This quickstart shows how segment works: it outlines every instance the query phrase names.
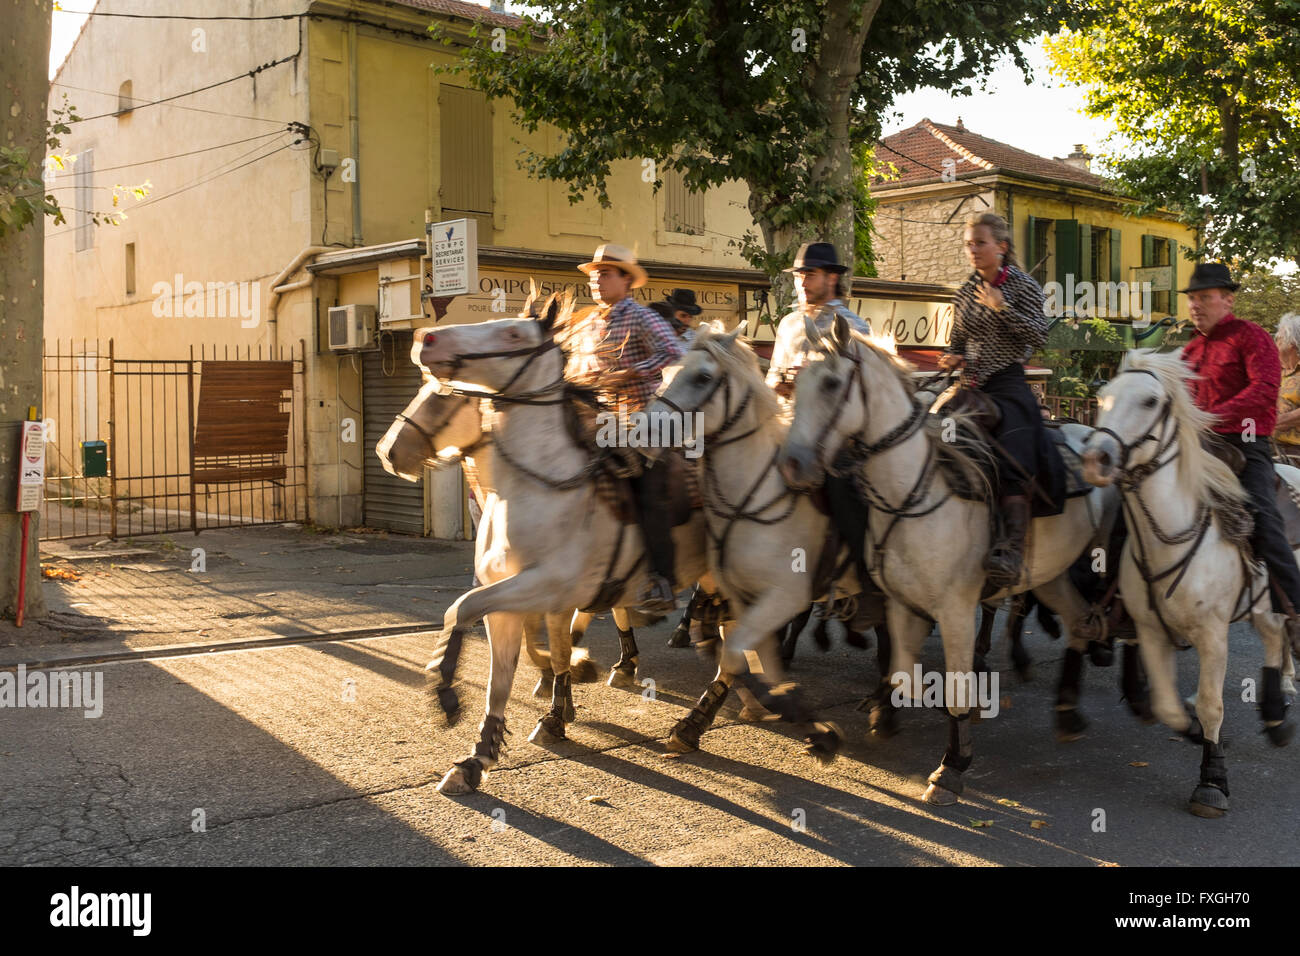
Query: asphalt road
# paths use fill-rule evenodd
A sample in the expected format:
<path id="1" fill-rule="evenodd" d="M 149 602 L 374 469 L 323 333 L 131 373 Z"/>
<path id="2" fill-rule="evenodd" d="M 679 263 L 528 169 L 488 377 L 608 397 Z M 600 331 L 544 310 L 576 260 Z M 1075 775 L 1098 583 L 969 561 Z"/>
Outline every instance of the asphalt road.
<path id="1" fill-rule="evenodd" d="M 921 708 L 904 713 L 902 734 L 890 740 L 873 739 L 855 706 L 875 679 L 874 655 L 837 645 L 824 655 L 805 638 L 794 674 L 849 738 L 841 758 L 826 768 L 801 755 L 798 734 L 780 724 L 739 724 L 733 696 L 697 754 L 669 759 L 663 742 L 712 675 L 693 651 L 666 648 L 667 624 L 640 632 L 643 676 L 656 680 L 654 701 L 600 684 L 575 687 L 578 715 L 568 742 L 549 752 L 525 740 L 545 706 L 529 697 L 535 673 L 522 663 L 507 720 L 511 749 L 477 794 L 448 799 L 434 789 L 443 772 L 477 739 L 476 718 L 444 730 L 427 709 L 422 671 L 433 642 L 429 633 L 102 665 L 103 715 L 51 709 L 0 709 L 0 864 L 233 864 L 996 865 L 1292 865 L 1300 842 L 1296 805 L 1297 747 L 1276 751 L 1260 733 L 1254 705 L 1241 701 L 1242 678 L 1258 678 L 1259 642 L 1245 625 L 1233 626 L 1225 735 L 1233 809 L 1219 821 L 1193 818 L 1184 807 L 1197 779 L 1200 750 L 1130 716 L 1118 699 L 1118 668 L 1086 671 L 1083 707 L 1092 724 L 1083 741 L 1057 744 L 1050 729 L 1052 690 L 1063 647 L 1030 629 L 1027 645 L 1036 662 L 1032 682 L 1017 682 L 998 639 L 990 663 L 1001 672 L 1002 711 L 974 725 L 975 759 L 961 804 L 938 809 L 919 802 L 926 777 L 941 757 L 947 731 L 941 714 Z M 461 666 L 468 713 L 479 711 L 487 669 L 486 641 L 471 637 Z M 595 658 L 606 666 L 617 656 L 613 625 L 605 618 L 588 635 Z M 1181 684 L 1189 693 L 1194 685 L 1195 652 L 1180 654 Z M 941 670 L 939 639 L 931 636 L 924 665 Z"/>

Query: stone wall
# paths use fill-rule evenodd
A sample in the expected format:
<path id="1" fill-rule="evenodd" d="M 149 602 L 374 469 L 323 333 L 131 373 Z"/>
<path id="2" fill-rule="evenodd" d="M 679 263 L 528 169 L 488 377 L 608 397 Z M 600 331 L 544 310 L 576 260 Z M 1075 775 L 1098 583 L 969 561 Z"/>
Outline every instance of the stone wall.
<path id="1" fill-rule="evenodd" d="M 978 196 L 950 196 L 938 198 L 919 198 L 878 206 L 873 224 L 877 234 L 874 240 L 877 275 L 883 279 L 959 283 L 970 273 L 970 267 L 963 248 L 964 223 L 970 213 L 990 210 L 993 197 L 991 192 L 982 195 L 991 205 L 985 206 Z"/>

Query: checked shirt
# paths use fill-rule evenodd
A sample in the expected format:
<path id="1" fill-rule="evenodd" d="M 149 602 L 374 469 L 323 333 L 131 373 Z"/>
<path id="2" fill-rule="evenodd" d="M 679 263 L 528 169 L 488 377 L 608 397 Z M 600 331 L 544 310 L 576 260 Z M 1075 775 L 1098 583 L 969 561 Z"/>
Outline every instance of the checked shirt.
<path id="1" fill-rule="evenodd" d="M 999 288 L 1005 300 L 1005 308 L 1000 312 L 982 305 L 975 296 L 983 280 L 977 272 L 973 273 L 959 289 L 954 298 L 954 323 L 947 352 L 965 357 L 962 383 L 979 387 L 997 373 L 1015 364 L 1024 364 L 1046 341 L 1048 329 L 1043 291 L 1034 279 L 1014 266 L 1007 266 L 1003 275 L 992 284 Z"/>
<path id="2" fill-rule="evenodd" d="M 602 371 L 633 369 L 641 374 L 638 380 L 614 391 L 616 403 L 631 411 L 639 410 L 649 401 L 662 382 L 661 370 L 678 359 L 685 351 L 681 341 L 668 323 L 657 313 L 628 296 L 608 308 L 598 307 L 591 316 L 590 332 L 596 368 Z"/>

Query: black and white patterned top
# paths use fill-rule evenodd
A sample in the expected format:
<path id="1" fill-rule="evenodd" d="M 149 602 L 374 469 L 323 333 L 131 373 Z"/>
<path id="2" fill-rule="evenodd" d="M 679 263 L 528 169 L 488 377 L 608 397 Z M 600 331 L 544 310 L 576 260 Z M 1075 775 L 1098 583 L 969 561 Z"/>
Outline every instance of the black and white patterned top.
<path id="1" fill-rule="evenodd" d="M 963 356 L 966 363 L 961 377 L 964 384 L 980 386 L 997 373 L 1015 364 L 1023 364 L 1046 342 L 1048 322 L 1045 312 L 1044 292 L 1035 280 L 1015 266 L 1007 266 L 994 283 L 1005 299 L 1005 307 L 999 312 L 979 303 L 976 293 L 983 280 L 977 271 L 972 274 L 954 295 L 954 323 L 947 352 Z"/>

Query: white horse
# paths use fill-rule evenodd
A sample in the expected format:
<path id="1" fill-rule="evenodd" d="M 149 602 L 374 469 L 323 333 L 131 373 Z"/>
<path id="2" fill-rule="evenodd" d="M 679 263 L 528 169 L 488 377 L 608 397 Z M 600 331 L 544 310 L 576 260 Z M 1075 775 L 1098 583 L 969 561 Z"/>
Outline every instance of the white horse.
<path id="1" fill-rule="evenodd" d="M 703 431 L 702 486 L 709 536 L 709 565 L 713 578 L 730 605 L 735 622 L 727 627 L 718 674 L 695 710 L 674 727 L 669 746 L 676 750 L 695 749 L 736 678 L 768 707 L 794 723 L 812 723 L 807 752 L 826 763 L 834 757 L 841 741 L 835 726 L 817 720 L 793 688 L 774 695 L 753 678 L 757 673 L 768 687 L 781 683 L 782 668 L 773 634 L 827 592 L 846 547 L 824 556 L 830 520 L 814 506 L 811 496 L 791 491 L 778 471 L 777 463 L 786 430 L 775 393 L 766 386 L 752 350 L 737 338 L 740 330 L 725 335 L 701 328 L 669 383 L 645 409 L 653 422 L 701 413 Z M 842 594 L 857 593 L 856 575 L 846 572 Z"/>
<path id="2" fill-rule="evenodd" d="M 489 495 L 494 495 L 492 445 L 479 399 L 467 395 L 446 393 L 443 384 L 431 379 L 425 383 L 375 447 L 377 455 L 390 475 L 418 482 L 425 468 L 464 465 L 469 486 L 482 512 L 488 506 Z M 571 684 L 596 681 L 596 669 L 585 649 L 576 647 L 594 616 L 575 609 L 571 615 L 545 616 L 549 641 L 545 647 L 538 640 L 544 615 L 528 615 L 523 619 L 524 647 L 541 674 L 533 693 L 534 697 L 552 696 L 552 709 L 529 738 L 564 739 L 565 725 L 574 719 Z M 609 684 L 618 687 L 636 686 L 634 678 L 638 654 L 629 614 L 623 607 L 612 609 L 623 656 L 610 672 Z M 494 580 L 500 569 L 491 567 L 487 580 Z"/>
<path id="3" fill-rule="evenodd" d="M 487 502 L 475 558 L 483 585 L 462 595 L 446 612 L 441 642 L 454 649 L 470 626 L 488 614 L 564 613 L 573 608 L 613 607 L 626 595 L 636 595 L 648 579 L 646 555 L 640 528 L 624 525 L 598 499 L 593 477 L 599 464 L 592 451 L 576 443 L 567 430 L 563 405 L 565 356 L 554 339 L 557 322 L 566 323 L 573 303 L 551 296 L 540 319 L 505 319 L 449 328 L 417 330 L 411 359 L 437 377 L 491 390 L 498 421 L 494 426 L 496 497 Z M 504 715 L 519 651 L 518 634 L 500 641 L 492 634 L 491 686 L 479 743 L 472 756 L 455 764 L 438 786 L 443 793 L 464 793 L 477 788 L 483 773 L 497 764 L 505 730 Z M 704 518 L 697 514 L 673 531 L 679 588 L 705 577 Z"/>
<path id="4" fill-rule="evenodd" d="M 806 365 L 797 378 L 794 415 L 780 465 L 792 487 L 816 487 L 844 450 L 838 466 L 853 477 L 872 505 L 865 544 L 873 578 L 887 595 L 887 618 L 897 652 L 891 674 L 898 696 L 919 696 L 911 675 L 932 620 L 940 625 L 947 671 L 943 681 L 949 720 L 949 743 L 940 767 L 930 775 L 925 801 L 945 805 L 955 803 L 963 789 L 962 775 L 971 762 L 970 720 L 974 686 L 975 611 L 986 586 L 982 562 L 990 541 L 990 508 L 986 502 L 958 498 L 936 460 L 946 432 L 939 421 L 927 423 L 927 408 L 913 397 L 914 387 L 903 364 L 888 351 L 852 333 L 843 319 L 835 321 L 825 354 Z M 1068 500 L 1063 514 L 1032 521 L 1021 579 L 1015 589 L 983 596 L 987 599 L 1030 590 L 1064 617 L 1070 642 L 1057 697 L 1057 732 L 1075 734 L 1084 723 L 1077 711 L 1080 673 L 1087 640 L 1101 638 L 1099 623 L 1066 574 L 1075 559 L 1104 532 L 1117 503 L 1115 494 L 1096 489 L 1089 495 Z"/>
<path id="5" fill-rule="evenodd" d="M 1192 373 L 1178 355 L 1130 351 L 1116 377 L 1101 391 L 1098 427 L 1085 446 L 1085 478 L 1098 486 L 1117 483 L 1122 490 L 1129 535 L 1121 557 L 1120 590 L 1138 631 L 1140 651 L 1150 680 L 1153 711 L 1161 721 L 1203 748 L 1200 778 L 1188 808 L 1199 817 L 1220 817 L 1228 808 L 1227 775 L 1220 738 L 1229 623 L 1248 615 L 1263 640 L 1265 655 L 1260 710 L 1269 739 L 1279 747 L 1288 741 L 1294 728 L 1286 719 L 1282 669 L 1292 664 L 1284 646 L 1284 618 L 1271 612 L 1267 576 L 1261 566 L 1250 567 L 1239 545 L 1247 496 L 1228 467 L 1203 449 L 1199 439 L 1215 418 L 1194 406 L 1185 384 Z M 1186 710 L 1176 691 L 1175 642 L 1196 647 L 1200 666 L 1194 715 Z M 1275 468 L 1291 486 L 1300 488 L 1300 471 L 1282 464 Z"/>

